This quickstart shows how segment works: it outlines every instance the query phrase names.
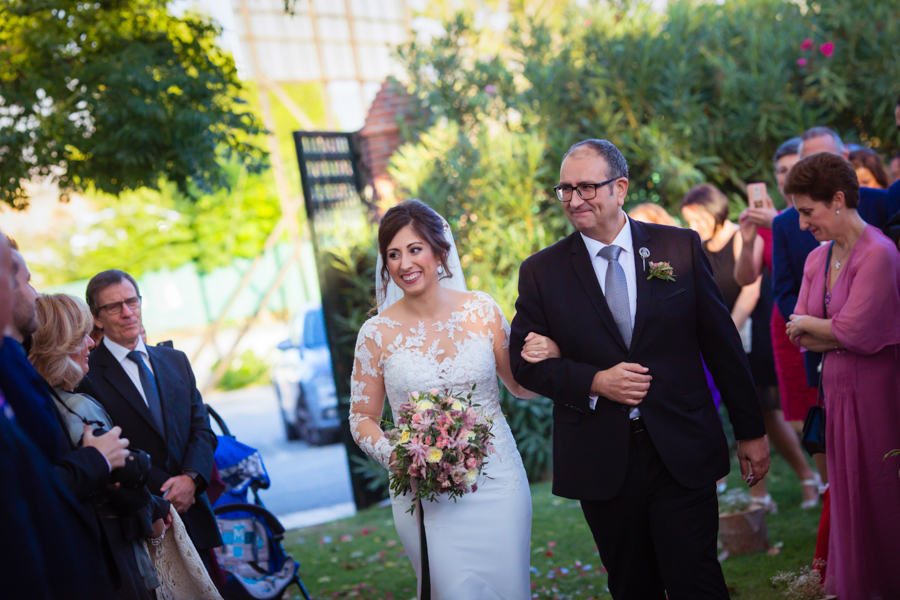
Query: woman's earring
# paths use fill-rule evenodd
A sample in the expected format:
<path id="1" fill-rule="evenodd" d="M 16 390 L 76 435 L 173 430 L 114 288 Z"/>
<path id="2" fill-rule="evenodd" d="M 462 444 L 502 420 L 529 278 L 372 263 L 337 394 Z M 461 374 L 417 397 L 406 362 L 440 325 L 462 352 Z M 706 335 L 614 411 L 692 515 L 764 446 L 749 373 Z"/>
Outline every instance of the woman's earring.
<path id="1" fill-rule="evenodd" d="M 437 269 L 437 273 L 440 275 L 442 275 L 444 274 L 444 270 L 443 265 L 439 265 Z"/>
<path id="2" fill-rule="evenodd" d="M 840 210 L 838 210 L 840 209 L 836 210 L 836 214 L 840 214 Z"/>

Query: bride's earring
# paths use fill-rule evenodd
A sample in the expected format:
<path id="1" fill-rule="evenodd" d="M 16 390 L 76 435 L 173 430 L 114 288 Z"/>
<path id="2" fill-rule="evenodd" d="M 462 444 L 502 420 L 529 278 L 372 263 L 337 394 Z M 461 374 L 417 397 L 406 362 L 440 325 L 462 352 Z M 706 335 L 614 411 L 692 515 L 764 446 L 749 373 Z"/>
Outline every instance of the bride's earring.
<path id="1" fill-rule="evenodd" d="M 444 270 L 443 265 L 439 265 L 437 269 L 437 273 L 440 275 L 442 275 L 444 274 Z"/>

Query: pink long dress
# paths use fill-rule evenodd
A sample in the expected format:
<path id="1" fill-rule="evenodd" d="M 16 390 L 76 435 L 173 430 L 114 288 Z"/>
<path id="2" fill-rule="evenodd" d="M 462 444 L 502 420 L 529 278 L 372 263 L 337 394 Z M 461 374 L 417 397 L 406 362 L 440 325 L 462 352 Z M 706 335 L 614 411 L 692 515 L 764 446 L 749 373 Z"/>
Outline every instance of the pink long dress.
<path id="1" fill-rule="evenodd" d="M 826 588 L 843 600 L 900 600 L 900 458 L 884 458 L 886 453 L 900 446 L 900 251 L 875 227 L 867 226 L 843 266 L 832 290 L 826 316 L 832 320 L 832 330 L 844 349 L 828 352 L 824 360 L 823 381 L 826 411 L 826 443 L 831 501 L 831 531 Z M 822 318 L 827 245 L 814 250 L 807 259 L 796 312 Z"/>

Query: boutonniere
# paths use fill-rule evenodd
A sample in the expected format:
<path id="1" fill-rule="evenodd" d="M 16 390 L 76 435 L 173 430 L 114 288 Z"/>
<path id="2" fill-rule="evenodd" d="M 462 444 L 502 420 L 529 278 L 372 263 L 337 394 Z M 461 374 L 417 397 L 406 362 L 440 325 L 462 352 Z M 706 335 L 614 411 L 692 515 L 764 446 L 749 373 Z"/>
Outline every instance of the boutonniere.
<path id="1" fill-rule="evenodd" d="M 667 281 L 675 281 L 674 270 L 668 262 L 650 262 L 650 271 L 648 279 L 656 278 Z"/>

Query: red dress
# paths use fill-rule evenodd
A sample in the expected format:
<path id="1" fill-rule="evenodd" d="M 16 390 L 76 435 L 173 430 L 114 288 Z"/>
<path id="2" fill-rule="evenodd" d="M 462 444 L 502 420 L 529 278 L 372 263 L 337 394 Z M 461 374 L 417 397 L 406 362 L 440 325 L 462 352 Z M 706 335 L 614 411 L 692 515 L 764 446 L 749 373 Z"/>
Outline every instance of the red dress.
<path id="1" fill-rule="evenodd" d="M 818 388 L 807 385 L 804 361 L 799 348 L 791 343 L 785 331 L 786 324 L 778 308 L 774 306 L 770 323 L 772 344 L 782 410 L 786 421 L 803 421 L 809 408 L 816 404 Z M 759 228 L 758 233 L 764 242 L 764 267 L 772 270 L 772 234 L 770 229 Z"/>

